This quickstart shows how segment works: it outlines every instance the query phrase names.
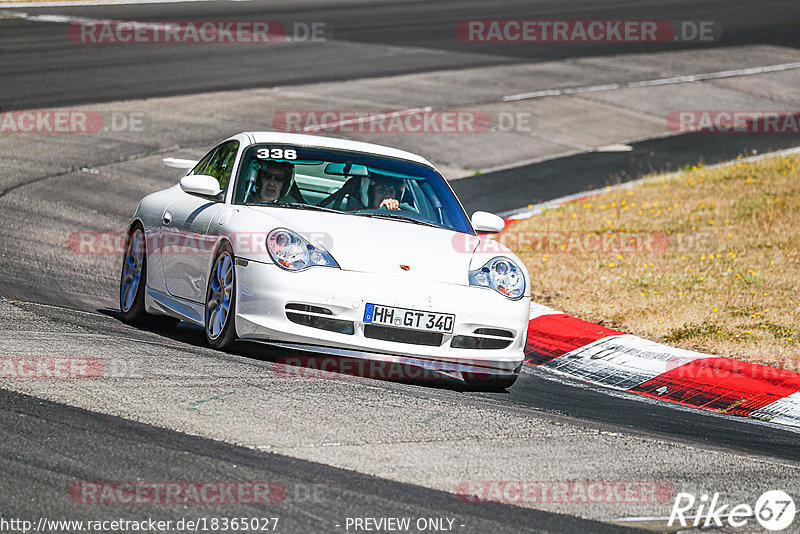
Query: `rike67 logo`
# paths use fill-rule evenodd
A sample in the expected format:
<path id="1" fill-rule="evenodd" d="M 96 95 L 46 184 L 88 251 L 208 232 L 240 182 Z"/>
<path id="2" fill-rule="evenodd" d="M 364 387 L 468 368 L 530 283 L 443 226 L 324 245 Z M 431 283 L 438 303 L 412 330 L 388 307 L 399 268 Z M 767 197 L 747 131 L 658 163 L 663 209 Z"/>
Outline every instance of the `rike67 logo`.
<path id="1" fill-rule="evenodd" d="M 735 504 L 725 503 L 720 500 L 719 492 L 710 497 L 706 493 L 697 498 L 693 494 L 680 492 L 677 495 L 669 517 L 668 526 L 679 525 L 683 527 L 722 527 L 726 524 L 733 528 L 743 527 L 751 523 L 753 517 L 765 529 L 772 531 L 783 531 L 793 523 L 796 511 L 794 502 L 791 496 L 782 490 L 771 490 L 762 494 L 757 500 L 754 507 L 746 503 Z"/>

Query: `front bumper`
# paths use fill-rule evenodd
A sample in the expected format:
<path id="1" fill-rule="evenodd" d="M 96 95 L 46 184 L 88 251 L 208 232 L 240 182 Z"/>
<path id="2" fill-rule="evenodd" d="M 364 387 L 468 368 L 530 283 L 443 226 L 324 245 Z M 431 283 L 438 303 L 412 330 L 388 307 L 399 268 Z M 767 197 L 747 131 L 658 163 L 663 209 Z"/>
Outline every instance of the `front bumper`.
<path id="1" fill-rule="evenodd" d="M 249 261 L 246 266 L 237 261 L 236 270 L 237 281 L 236 330 L 240 338 L 331 354 L 331 349 L 339 349 L 347 356 L 379 359 L 383 357 L 404 358 L 413 363 L 418 359 L 467 366 L 473 371 L 483 369 L 488 373 L 495 371 L 508 376 L 516 376 L 524 358 L 523 350 L 527 334 L 530 302 L 527 297 L 513 302 L 493 290 L 481 288 L 423 280 L 401 275 L 397 276 L 345 271 L 333 268 L 316 267 L 300 272 L 288 272 L 272 264 Z M 377 339 L 365 335 L 364 312 L 367 303 L 426 311 L 456 314 L 453 333 L 441 335 L 441 343 L 434 345 L 415 344 L 412 331 L 399 331 L 405 341 Z M 290 321 L 287 315 L 286 305 L 307 306 L 312 310 L 323 307 L 329 314 L 320 317 L 353 324 L 352 334 L 331 331 Z M 493 332 L 504 329 L 509 343 L 504 348 L 454 348 L 451 344 L 456 336 L 475 336 L 475 330 Z"/>

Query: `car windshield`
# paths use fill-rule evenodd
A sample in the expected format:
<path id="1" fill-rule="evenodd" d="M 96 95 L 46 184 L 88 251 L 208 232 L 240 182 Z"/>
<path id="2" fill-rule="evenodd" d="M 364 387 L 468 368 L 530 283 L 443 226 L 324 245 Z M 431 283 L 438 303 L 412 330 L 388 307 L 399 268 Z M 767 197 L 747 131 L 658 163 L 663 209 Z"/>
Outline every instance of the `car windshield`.
<path id="1" fill-rule="evenodd" d="M 465 213 L 442 176 L 428 166 L 404 160 L 364 153 L 278 144 L 259 144 L 249 147 L 244 153 L 236 182 L 233 200 L 234 204 L 257 205 L 331 211 L 358 216 L 395 219 L 412 223 L 440 227 L 470 234 L 474 233 Z"/>

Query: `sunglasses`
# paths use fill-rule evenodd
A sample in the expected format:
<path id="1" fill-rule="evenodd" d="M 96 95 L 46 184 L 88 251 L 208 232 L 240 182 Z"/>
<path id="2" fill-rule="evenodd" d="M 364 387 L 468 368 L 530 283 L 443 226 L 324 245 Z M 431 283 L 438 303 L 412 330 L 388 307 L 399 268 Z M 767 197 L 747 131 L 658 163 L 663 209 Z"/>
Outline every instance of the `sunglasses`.
<path id="1" fill-rule="evenodd" d="M 370 184 L 372 185 L 376 188 L 381 188 L 388 189 L 393 191 L 397 191 L 398 187 L 399 186 L 378 182 L 374 182 L 374 181 Z"/>
<path id="2" fill-rule="evenodd" d="M 281 172 L 263 171 L 259 173 L 259 178 L 264 179 L 270 179 L 274 181 L 280 182 L 284 182 L 287 178 L 285 174 Z"/>

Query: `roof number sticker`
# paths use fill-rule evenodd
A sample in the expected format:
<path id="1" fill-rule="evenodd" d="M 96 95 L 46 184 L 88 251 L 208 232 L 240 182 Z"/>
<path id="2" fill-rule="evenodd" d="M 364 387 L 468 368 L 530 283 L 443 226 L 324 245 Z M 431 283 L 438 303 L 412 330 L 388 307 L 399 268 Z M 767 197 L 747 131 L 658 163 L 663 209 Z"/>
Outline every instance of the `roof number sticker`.
<path id="1" fill-rule="evenodd" d="M 297 154 L 295 149 L 268 148 L 264 148 L 257 151 L 257 157 L 261 159 L 283 159 L 292 160 L 297 159 Z"/>

